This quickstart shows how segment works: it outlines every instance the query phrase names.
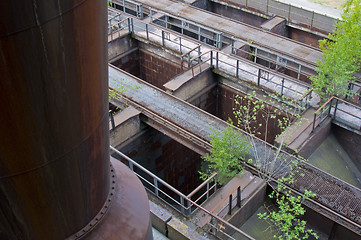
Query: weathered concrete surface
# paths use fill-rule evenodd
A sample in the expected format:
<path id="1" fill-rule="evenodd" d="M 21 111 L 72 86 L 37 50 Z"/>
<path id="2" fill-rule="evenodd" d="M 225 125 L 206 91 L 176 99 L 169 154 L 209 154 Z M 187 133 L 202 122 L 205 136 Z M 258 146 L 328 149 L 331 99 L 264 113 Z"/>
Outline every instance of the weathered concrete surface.
<path id="1" fill-rule="evenodd" d="M 149 202 L 151 217 L 152 226 L 158 230 L 158 231 L 167 236 L 168 233 L 167 224 L 172 218 L 172 214 L 168 211 L 159 205 L 151 201 L 149 201 Z"/>
<path id="2" fill-rule="evenodd" d="M 207 238 L 205 238 L 196 232 L 191 228 L 178 219 L 176 218 L 172 218 L 167 224 L 168 230 L 168 234 L 169 238 L 179 240 L 204 240 Z"/>
<path id="3" fill-rule="evenodd" d="M 261 25 L 261 28 L 267 31 L 271 32 L 284 36 L 286 35 L 286 19 L 277 16 L 275 17 L 274 17 L 269 20 Z"/>
<path id="4" fill-rule="evenodd" d="M 119 145 L 131 137 L 135 135 L 140 132 L 141 128 L 141 124 L 139 116 L 140 113 L 141 112 L 131 107 L 128 107 L 119 113 L 114 115 L 115 129 L 112 129 L 110 133 L 110 145 L 113 146 L 117 146 Z M 110 127 L 111 130 L 111 123 L 109 123 Z"/>
<path id="5" fill-rule="evenodd" d="M 167 91 L 169 93 L 183 100 L 187 100 L 198 94 L 204 89 L 216 83 L 212 73 L 210 65 L 208 63 L 204 63 L 200 66 L 198 66 L 193 69 L 190 69 L 172 79 L 165 84 L 164 83 L 164 87 Z"/>
<path id="6" fill-rule="evenodd" d="M 360 188 L 361 188 L 361 172 L 339 143 L 334 134 L 331 133 L 326 139 L 314 152 L 309 158 L 309 163 L 349 183 Z"/>

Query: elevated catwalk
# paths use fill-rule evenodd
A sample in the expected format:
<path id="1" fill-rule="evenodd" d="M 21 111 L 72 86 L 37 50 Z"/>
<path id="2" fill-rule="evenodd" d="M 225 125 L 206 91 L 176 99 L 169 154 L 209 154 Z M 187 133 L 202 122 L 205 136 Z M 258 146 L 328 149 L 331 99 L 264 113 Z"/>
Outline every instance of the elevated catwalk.
<path id="1" fill-rule="evenodd" d="M 170 135 L 181 134 L 185 140 L 187 137 L 192 143 L 205 151 L 209 146 L 209 136 L 212 132 L 211 128 L 218 130 L 222 130 L 228 125 L 224 121 L 157 88 L 115 67 L 109 65 L 109 85 L 113 88 L 120 84 L 127 89 L 122 95 L 125 101 L 139 110 L 147 117 L 163 126 L 163 130 L 168 128 L 171 132 Z M 292 187 L 297 191 L 303 191 L 305 188 L 317 194 L 316 198 L 306 203 L 308 206 L 329 217 L 333 220 L 360 234 L 361 232 L 361 190 L 343 181 L 332 176 L 325 172 L 306 163 L 302 167 L 299 173 L 295 174 L 295 183 Z M 254 139 L 257 142 L 258 154 L 262 154 L 264 145 L 260 140 Z M 296 158 L 286 153 L 280 153 L 285 157 L 291 160 Z M 269 145 L 266 155 L 275 151 Z M 249 157 L 251 158 L 255 153 L 251 151 Z"/>

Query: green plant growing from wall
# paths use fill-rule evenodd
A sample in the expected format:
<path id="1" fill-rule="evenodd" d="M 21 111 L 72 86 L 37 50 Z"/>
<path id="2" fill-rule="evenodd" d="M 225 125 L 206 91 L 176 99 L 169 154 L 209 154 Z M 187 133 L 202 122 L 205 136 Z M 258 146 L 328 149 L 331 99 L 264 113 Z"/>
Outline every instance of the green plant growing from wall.
<path id="1" fill-rule="evenodd" d="M 213 134 L 210 135 L 212 148 L 206 155 L 201 157 L 204 161 L 205 168 L 206 166 L 206 171 L 199 171 L 201 179 L 205 180 L 209 177 L 216 171 L 218 175 L 218 182 L 223 185 L 232 178 L 243 170 L 243 165 L 239 164 L 239 159 L 243 160 L 248 152 L 248 145 L 244 136 L 230 125 L 225 128 L 225 131 L 218 131 L 213 129 Z"/>
<path id="2" fill-rule="evenodd" d="M 111 86 L 109 89 L 109 101 L 113 101 L 118 100 L 121 98 L 121 94 L 127 91 L 140 89 L 141 87 L 137 85 L 127 85 L 124 78 L 120 78 L 122 79 L 112 79 L 111 82 Z"/>
<path id="3" fill-rule="evenodd" d="M 316 92 L 325 100 L 332 96 L 344 97 L 347 96 L 352 96 L 352 92 L 348 90 L 349 84 L 355 81 L 355 73 L 360 71 L 361 67 L 361 0 L 348 0 L 345 4 L 341 21 L 336 22 L 336 27 L 332 34 L 328 35 L 329 40 L 324 39 L 319 41 L 320 48 L 322 49 L 322 57 L 317 62 L 317 71 L 318 75 L 311 77 L 311 80 Z"/>

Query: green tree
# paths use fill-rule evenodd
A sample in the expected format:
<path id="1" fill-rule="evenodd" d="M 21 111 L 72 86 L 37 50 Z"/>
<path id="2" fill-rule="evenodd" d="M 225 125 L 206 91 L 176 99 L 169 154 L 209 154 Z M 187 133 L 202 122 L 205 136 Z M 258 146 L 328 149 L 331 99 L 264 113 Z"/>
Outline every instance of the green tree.
<path id="1" fill-rule="evenodd" d="M 324 99 L 334 96 L 342 97 L 353 95 L 348 90 L 349 83 L 355 81 L 355 73 L 361 70 L 361 0 L 348 0 L 345 5 L 341 21 L 336 22 L 336 27 L 332 34 L 328 36 L 329 40 L 324 39 L 319 41 L 320 48 L 322 49 L 322 57 L 317 62 L 317 71 L 318 75 L 311 77 L 311 80 L 316 92 Z"/>
<path id="2" fill-rule="evenodd" d="M 218 175 L 218 181 L 222 186 L 233 177 L 242 171 L 244 167 L 239 162 L 240 159 L 244 160 L 244 158 L 248 152 L 248 145 L 245 138 L 239 131 L 235 130 L 233 126 L 229 125 L 225 129 L 224 131 L 218 131 L 213 129 L 214 133 L 210 135 L 211 140 L 210 142 L 212 146 L 209 153 L 201 157 L 204 161 L 204 171 L 199 171 L 200 177 L 204 180 L 211 176 L 216 171 Z"/>

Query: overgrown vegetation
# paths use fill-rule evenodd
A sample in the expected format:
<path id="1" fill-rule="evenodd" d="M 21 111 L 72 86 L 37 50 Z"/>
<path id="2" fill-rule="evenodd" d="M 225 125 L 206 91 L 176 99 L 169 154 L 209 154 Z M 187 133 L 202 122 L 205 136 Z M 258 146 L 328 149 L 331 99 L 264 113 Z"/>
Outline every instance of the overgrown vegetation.
<path id="1" fill-rule="evenodd" d="M 304 215 L 305 210 L 301 203 L 310 197 L 312 197 L 316 195 L 306 190 L 302 196 L 293 195 L 287 185 L 292 185 L 294 181 L 294 177 L 298 172 L 301 164 L 303 160 L 297 159 L 281 151 L 282 146 L 285 140 L 289 137 L 285 130 L 290 128 L 295 121 L 300 120 L 299 109 L 291 107 L 295 103 L 287 103 L 284 98 L 277 96 L 268 97 L 268 104 L 263 100 L 256 97 L 256 92 L 242 96 L 236 96 L 234 104 L 233 112 L 236 119 L 236 126 L 244 130 L 248 134 L 242 133 L 236 133 L 232 127 L 228 127 L 222 132 L 215 131 L 211 136 L 212 148 L 210 152 L 204 159 L 211 163 L 208 173 L 201 176 L 205 178 L 216 171 L 222 171 L 221 175 L 230 178 L 236 175 L 243 167 L 242 161 L 246 160 L 254 166 L 259 177 L 269 184 L 273 190 L 269 196 L 277 205 L 271 208 L 267 207 L 268 211 L 259 215 L 259 218 L 270 221 L 270 226 L 277 227 L 273 238 L 284 239 L 306 239 L 311 235 L 318 239 L 317 235 L 313 230 L 306 227 L 306 221 L 299 219 Z M 279 130 L 279 148 L 273 147 L 265 141 L 268 137 L 268 129 L 277 127 Z M 246 159 L 246 154 L 252 155 L 252 159 Z M 239 153 L 238 148 L 247 150 Z M 287 132 L 292 135 L 292 130 Z M 267 95 L 262 97 L 266 99 Z"/>
<path id="2" fill-rule="evenodd" d="M 355 73 L 361 71 L 361 0 L 348 0 L 345 4 L 344 11 L 342 15 L 342 20 L 337 22 L 335 30 L 328 36 L 329 40 L 324 39 L 319 41 L 320 48 L 322 49 L 322 55 L 321 59 L 317 61 L 317 71 L 318 75 L 311 77 L 312 84 L 314 85 L 316 91 L 323 99 L 327 99 L 332 96 L 337 96 L 342 98 L 346 96 L 352 96 L 352 92 L 348 90 L 349 83 L 355 82 Z"/>
<path id="3" fill-rule="evenodd" d="M 200 171 L 199 173 L 201 177 L 201 179 L 205 180 L 209 177 L 216 171 L 218 175 L 218 181 L 222 186 L 233 177 L 244 169 L 243 165 L 239 164 L 239 159 L 244 160 L 244 158 L 248 152 L 248 145 L 245 137 L 231 126 L 229 126 L 223 131 L 217 131 L 213 129 L 214 133 L 210 135 L 211 140 L 210 142 L 212 146 L 211 151 L 205 155 L 207 156 L 202 156 L 206 170 L 204 172 Z"/>

